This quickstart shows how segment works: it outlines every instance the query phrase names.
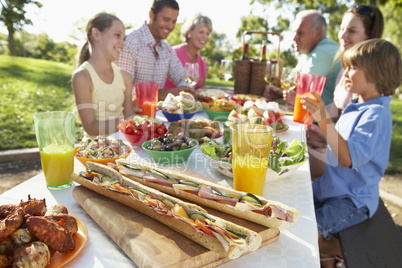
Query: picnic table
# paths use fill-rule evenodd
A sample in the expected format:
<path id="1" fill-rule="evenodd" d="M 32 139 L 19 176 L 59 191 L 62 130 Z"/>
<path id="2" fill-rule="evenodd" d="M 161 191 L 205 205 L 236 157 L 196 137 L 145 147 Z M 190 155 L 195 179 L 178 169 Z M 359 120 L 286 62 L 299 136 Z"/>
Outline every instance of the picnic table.
<path id="1" fill-rule="evenodd" d="M 278 240 L 255 251 L 242 256 L 237 259 L 221 264 L 220 267 L 271 267 L 319 267 L 318 235 L 314 211 L 309 164 L 307 160 L 291 177 L 282 180 L 266 183 L 263 194 L 265 198 L 282 202 L 301 211 L 301 216 L 298 222 L 287 230 L 281 232 Z M 42 173 L 0 195 L 0 204 L 17 203 L 22 199 L 26 200 L 28 195 L 34 198 L 45 198 L 48 207 L 58 203 L 67 206 L 69 213 L 80 219 L 88 229 L 88 240 L 82 251 L 64 267 L 132 267 L 136 265 L 87 213 L 73 197 L 72 190 L 79 185 L 75 183 L 72 187 L 62 190 L 50 190 L 46 188 L 45 177 Z M 232 179 L 221 174 L 208 166 L 198 147 L 186 162 L 181 163 L 188 168 L 220 184 L 232 187 L 233 183 Z M 292 117 L 286 116 L 286 123 L 291 127 L 285 132 L 276 134 L 282 139 L 289 141 L 296 139 L 305 141 L 305 135 L 304 126 L 292 122 Z M 129 157 L 149 157 L 143 149 L 136 149 Z M 83 169 L 82 164 L 75 158 L 75 173 Z M 119 132 L 112 136 L 124 140 L 124 135 Z M 197 113 L 194 118 L 201 117 L 206 117 L 205 113 Z M 162 121 L 166 120 L 158 111 L 157 118 Z"/>

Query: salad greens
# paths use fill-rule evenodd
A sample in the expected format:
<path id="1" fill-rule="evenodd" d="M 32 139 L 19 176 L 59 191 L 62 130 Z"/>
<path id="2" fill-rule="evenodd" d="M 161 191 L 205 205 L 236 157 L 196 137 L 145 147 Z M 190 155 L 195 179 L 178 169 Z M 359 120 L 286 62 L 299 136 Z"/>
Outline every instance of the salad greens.
<path id="1" fill-rule="evenodd" d="M 271 153 L 269 157 L 269 167 L 276 172 L 280 172 L 282 166 L 288 166 L 297 164 L 305 161 L 307 157 L 306 154 L 307 147 L 305 143 L 298 140 L 297 139 L 293 140 L 291 144 L 286 148 L 286 141 L 281 141 L 278 137 L 274 135 L 272 139 L 271 149 Z"/>
<path id="2" fill-rule="evenodd" d="M 274 134 L 272 138 L 271 150 L 269 158 L 269 167 L 273 170 L 278 173 L 280 172 L 283 166 L 288 166 L 297 164 L 303 162 L 307 159 L 306 153 L 307 151 L 307 147 L 305 143 L 298 140 L 297 139 L 293 140 L 289 146 L 287 146 L 287 142 L 284 140 L 281 141 L 279 137 Z M 207 137 L 203 138 L 204 142 L 201 146 L 201 152 L 208 156 L 217 160 L 226 162 L 231 163 L 232 157 L 232 149 L 231 145 L 223 145 L 216 141 Z"/>
<path id="3" fill-rule="evenodd" d="M 207 137 L 203 137 L 204 142 L 200 148 L 201 152 L 208 156 L 217 160 L 226 162 L 231 163 L 232 157 L 232 149 L 231 145 L 223 145 L 216 141 Z"/>

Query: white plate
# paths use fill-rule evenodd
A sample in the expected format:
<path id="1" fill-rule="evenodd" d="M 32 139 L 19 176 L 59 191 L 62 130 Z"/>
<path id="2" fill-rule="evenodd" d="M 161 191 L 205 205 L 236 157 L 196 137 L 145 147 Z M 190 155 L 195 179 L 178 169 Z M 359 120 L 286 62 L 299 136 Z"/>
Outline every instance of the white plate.
<path id="1" fill-rule="evenodd" d="M 280 172 L 278 173 L 269 168 L 267 171 L 266 177 L 266 181 L 269 182 L 274 181 L 288 177 L 294 173 L 306 160 L 302 162 L 295 165 L 293 165 L 282 167 Z M 204 157 L 210 162 L 211 167 L 220 173 L 231 178 L 233 178 L 233 171 L 232 166 L 230 163 L 214 159 L 208 156 L 203 153 Z"/>
<path id="2" fill-rule="evenodd" d="M 205 158 L 210 162 L 211 167 L 219 172 L 224 175 L 229 177 L 233 178 L 233 172 L 231 163 L 226 162 L 217 160 L 206 155 L 207 154 L 202 153 Z"/>
<path id="3" fill-rule="evenodd" d="M 269 168 L 268 168 L 266 176 L 266 182 L 274 181 L 286 178 L 293 174 L 306 160 L 302 162 L 294 165 L 293 165 L 282 167 L 280 172 L 278 173 Z"/>

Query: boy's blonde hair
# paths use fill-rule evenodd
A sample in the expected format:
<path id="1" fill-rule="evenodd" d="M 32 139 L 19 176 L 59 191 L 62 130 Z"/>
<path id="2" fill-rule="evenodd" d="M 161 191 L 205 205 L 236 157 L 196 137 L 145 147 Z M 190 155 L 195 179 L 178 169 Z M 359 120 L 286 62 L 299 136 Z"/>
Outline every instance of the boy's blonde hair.
<path id="1" fill-rule="evenodd" d="M 379 39 L 370 39 L 357 44 L 352 47 L 345 52 L 342 58 L 342 65 L 345 70 L 349 66 L 356 66 L 363 70 L 367 81 L 374 83 L 378 91 L 385 96 L 389 96 L 394 94 L 395 90 L 402 82 L 402 63 L 401 56 L 397 48 L 391 43 L 385 40 Z"/>

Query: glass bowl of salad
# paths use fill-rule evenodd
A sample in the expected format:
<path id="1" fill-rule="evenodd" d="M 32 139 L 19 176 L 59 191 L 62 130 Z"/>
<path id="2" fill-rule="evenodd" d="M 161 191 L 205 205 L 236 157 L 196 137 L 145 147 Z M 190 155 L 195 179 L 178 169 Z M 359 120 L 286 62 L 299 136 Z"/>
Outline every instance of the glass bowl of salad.
<path id="1" fill-rule="evenodd" d="M 90 161 L 106 165 L 107 163 L 111 163 L 115 164 L 117 159 L 123 158 L 127 158 L 133 149 L 130 145 L 125 143 L 121 140 L 117 139 L 104 138 L 100 136 L 93 139 L 89 139 L 80 142 L 79 146 L 75 147 L 75 157 L 87 168 L 86 162 Z"/>

